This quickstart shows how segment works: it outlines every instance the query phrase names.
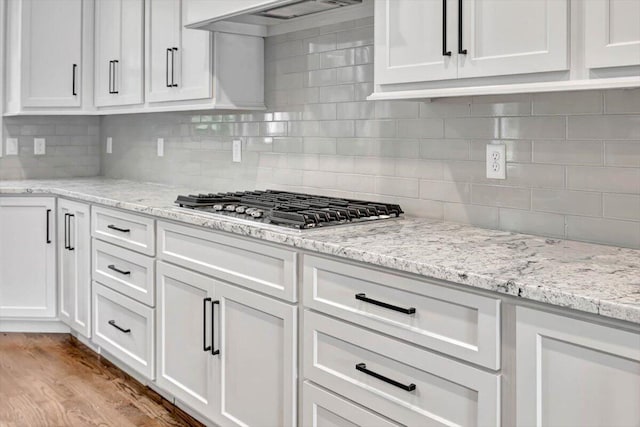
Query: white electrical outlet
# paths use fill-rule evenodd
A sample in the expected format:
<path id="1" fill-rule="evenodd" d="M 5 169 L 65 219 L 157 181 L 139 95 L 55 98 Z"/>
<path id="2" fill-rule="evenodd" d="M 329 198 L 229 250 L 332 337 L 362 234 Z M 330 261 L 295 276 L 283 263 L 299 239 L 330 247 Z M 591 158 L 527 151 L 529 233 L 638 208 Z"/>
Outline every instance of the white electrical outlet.
<path id="1" fill-rule="evenodd" d="M 0 158 L 4 156 L 3 155 L 4 151 L 2 138 L 0 136 Z"/>
<path id="2" fill-rule="evenodd" d="M 6 143 L 6 155 L 18 155 L 18 139 L 16 138 L 7 138 Z"/>
<path id="3" fill-rule="evenodd" d="M 503 144 L 487 144 L 486 151 L 486 177 L 490 179 L 506 179 L 506 146 Z"/>
<path id="4" fill-rule="evenodd" d="M 162 138 L 158 138 L 157 141 L 157 156 L 159 157 L 163 157 L 164 155 L 164 139 Z"/>
<path id="5" fill-rule="evenodd" d="M 112 137 L 107 137 L 106 140 L 106 153 L 108 154 L 112 154 L 113 150 L 113 142 Z"/>
<path id="6" fill-rule="evenodd" d="M 232 161 L 235 162 L 241 162 L 242 141 L 238 139 L 237 140 L 233 140 L 232 149 Z"/>
<path id="7" fill-rule="evenodd" d="M 34 155 L 45 155 L 46 153 L 46 142 L 45 138 L 34 138 Z"/>

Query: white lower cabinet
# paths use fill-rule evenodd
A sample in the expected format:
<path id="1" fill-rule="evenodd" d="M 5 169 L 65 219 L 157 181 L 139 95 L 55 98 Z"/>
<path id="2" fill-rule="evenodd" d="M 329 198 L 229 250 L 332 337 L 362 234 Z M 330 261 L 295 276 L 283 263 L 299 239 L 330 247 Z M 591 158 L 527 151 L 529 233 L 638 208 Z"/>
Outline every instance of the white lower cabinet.
<path id="1" fill-rule="evenodd" d="M 90 232 L 90 209 L 88 205 L 59 198 L 58 203 L 58 279 L 58 295 L 60 320 L 85 337 L 91 337 L 91 287 L 90 264 L 91 239 Z"/>
<path id="2" fill-rule="evenodd" d="M 266 296 L 158 261 L 157 266 L 157 346 L 158 366 L 156 383 L 162 389 L 175 396 L 179 406 L 185 405 L 217 424 L 225 426 L 292 426 L 296 424 L 296 307 Z"/>
<path id="3" fill-rule="evenodd" d="M 610 327 L 519 306 L 516 311 L 517 411 L 517 426 L 640 426 L 640 333 L 616 327 Z"/>
<path id="4" fill-rule="evenodd" d="M 309 311 L 304 311 L 304 377 L 365 407 L 370 408 L 404 425 L 419 426 L 496 426 L 500 424 L 500 375 L 483 371 L 382 335 Z"/>
<path id="5" fill-rule="evenodd" d="M 0 319 L 5 318 L 56 318 L 56 298 L 55 213 L 55 199 L 51 197 L 0 197 Z"/>
<path id="6" fill-rule="evenodd" d="M 308 382 L 303 383 L 303 426 L 310 427 L 400 427 L 401 424 L 389 420 L 362 407 Z"/>

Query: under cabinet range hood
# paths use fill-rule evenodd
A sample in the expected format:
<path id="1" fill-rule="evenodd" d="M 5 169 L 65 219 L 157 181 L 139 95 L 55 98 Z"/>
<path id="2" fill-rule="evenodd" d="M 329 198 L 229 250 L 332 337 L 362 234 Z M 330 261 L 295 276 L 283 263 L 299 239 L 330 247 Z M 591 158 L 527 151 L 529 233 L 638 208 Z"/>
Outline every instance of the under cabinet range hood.
<path id="1" fill-rule="evenodd" d="M 215 24 L 228 23 L 245 24 L 262 27 L 263 29 L 280 25 L 308 20 L 320 22 L 326 19 L 334 21 L 354 19 L 368 13 L 358 9 L 369 9 L 372 16 L 373 5 L 371 0 L 220 0 L 216 1 L 206 0 L 190 0 L 187 12 L 186 28 L 215 31 L 221 28 Z M 222 27 L 226 30 L 230 27 Z"/>

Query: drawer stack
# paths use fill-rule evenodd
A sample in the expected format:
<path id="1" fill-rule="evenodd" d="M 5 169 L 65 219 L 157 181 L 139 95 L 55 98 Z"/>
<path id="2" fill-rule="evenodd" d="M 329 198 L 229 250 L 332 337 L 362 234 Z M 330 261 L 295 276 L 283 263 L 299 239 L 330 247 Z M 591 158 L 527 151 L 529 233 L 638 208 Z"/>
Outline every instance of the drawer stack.
<path id="1" fill-rule="evenodd" d="M 318 426 L 323 424 L 322 413 L 342 418 L 350 425 L 500 425 L 500 377 L 497 372 L 500 368 L 500 300 L 460 291 L 437 284 L 306 254 L 304 261 L 304 332 L 303 369 L 305 380 L 303 395 L 303 425 Z M 316 384 L 331 391 L 321 391 Z M 389 420 L 377 421 L 379 416 Z"/>
<path id="2" fill-rule="evenodd" d="M 92 210 L 92 270 L 93 286 L 92 297 L 94 340 L 102 348 L 125 363 L 148 379 L 153 380 L 155 376 L 154 357 L 155 317 L 154 313 L 155 301 L 155 220 L 146 217 L 94 206 Z"/>

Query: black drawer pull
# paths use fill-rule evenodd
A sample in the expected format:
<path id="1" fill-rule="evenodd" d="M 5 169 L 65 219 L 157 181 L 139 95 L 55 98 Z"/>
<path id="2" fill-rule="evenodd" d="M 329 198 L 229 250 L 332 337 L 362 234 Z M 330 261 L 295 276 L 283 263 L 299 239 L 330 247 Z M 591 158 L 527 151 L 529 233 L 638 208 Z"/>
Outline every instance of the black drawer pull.
<path id="1" fill-rule="evenodd" d="M 108 265 L 107 268 L 123 275 L 129 275 L 132 273 L 129 271 L 124 271 L 119 269 L 113 265 Z"/>
<path id="2" fill-rule="evenodd" d="M 406 314 L 415 314 L 416 310 L 414 307 L 404 308 L 393 305 L 383 302 L 367 298 L 365 293 L 360 293 L 355 295 L 356 299 L 375 305 L 392 310 L 400 312 Z"/>
<path id="3" fill-rule="evenodd" d="M 120 228 L 114 225 L 111 224 L 107 226 L 107 228 L 121 232 L 125 233 L 129 233 L 130 231 L 130 229 L 128 229 Z"/>
<path id="4" fill-rule="evenodd" d="M 49 244 L 51 243 L 50 234 L 50 215 L 52 210 L 51 209 L 47 209 L 46 212 L 46 243 Z"/>
<path id="5" fill-rule="evenodd" d="M 131 331 L 131 329 L 125 329 L 121 327 L 116 324 L 115 320 L 109 320 L 108 323 L 112 326 L 124 333 L 130 333 Z"/>
<path id="6" fill-rule="evenodd" d="M 467 49 L 463 49 L 463 0 L 458 0 L 458 54 L 466 54 L 468 53 Z"/>
<path id="7" fill-rule="evenodd" d="M 413 383 L 406 385 L 389 378 L 367 369 L 365 363 L 359 363 L 355 365 L 356 370 L 357 370 L 373 377 L 409 392 L 416 390 L 416 385 Z"/>
<path id="8" fill-rule="evenodd" d="M 220 354 L 220 349 L 215 350 L 214 348 L 215 344 L 215 331 L 214 333 L 215 325 L 215 309 L 214 311 L 215 306 L 220 304 L 220 300 L 215 300 L 217 301 L 212 301 L 211 306 L 212 304 L 211 311 L 212 316 L 211 327 L 211 353 L 212 355 L 216 355 Z"/>
<path id="9" fill-rule="evenodd" d="M 209 297 L 203 299 L 203 351 L 206 352 L 211 351 L 212 347 L 206 345 L 206 312 L 207 302 L 213 300 Z"/>
<path id="10" fill-rule="evenodd" d="M 442 9 L 443 13 L 442 20 L 443 20 L 442 25 L 443 30 L 442 39 L 442 55 L 445 56 L 451 56 L 452 52 L 447 50 L 447 1 L 449 0 L 443 0 Z"/>
<path id="11" fill-rule="evenodd" d="M 68 230 L 68 245 L 67 249 L 71 251 L 75 250 L 75 247 L 72 246 L 72 242 L 71 225 L 71 218 L 73 218 L 76 216 L 73 214 L 64 214 L 69 216 L 67 216 Z"/>

